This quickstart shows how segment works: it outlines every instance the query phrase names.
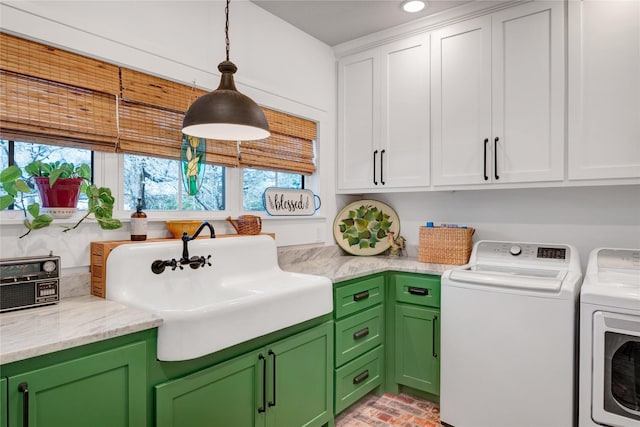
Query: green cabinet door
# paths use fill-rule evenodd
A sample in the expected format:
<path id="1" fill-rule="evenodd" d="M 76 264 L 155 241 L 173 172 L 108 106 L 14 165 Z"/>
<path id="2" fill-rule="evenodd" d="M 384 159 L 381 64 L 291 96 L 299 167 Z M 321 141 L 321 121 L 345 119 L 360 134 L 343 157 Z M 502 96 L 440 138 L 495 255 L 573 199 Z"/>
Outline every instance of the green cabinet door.
<path id="1" fill-rule="evenodd" d="M 397 383 L 401 384 L 439 396 L 440 381 L 439 350 L 439 311 L 437 310 L 403 304 L 396 304 L 395 333 L 395 377 Z"/>
<path id="2" fill-rule="evenodd" d="M 155 386 L 156 400 L 156 427 L 251 427 L 320 426 L 333 419 L 331 414 L 333 389 L 332 375 L 333 363 L 333 326 L 331 321 L 316 327 L 187 376 Z"/>
<path id="3" fill-rule="evenodd" d="M 135 427 L 147 425 L 146 350 L 146 343 L 139 342 L 111 350 L 8 377 L 9 419 L 9 427 L 20 427 L 27 424 L 31 427 L 101 427 L 126 426 Z M 23 417 L 23 412 L 27 412 L 28 422 Z"/>
<path id="4" fill-rule="evenodd" d="M 7 382 L 6 378 L 0 378 L 0 427 L 6 427 L 8 422 L 7 405 Z"/>
<path id="5" fill-rule="evenodd" d="M 213 426 L 256 427 L 264 424 L 263 397 L 262 381 L 266 374 L 266 352 L 252 352 L 194 374 L 156 386 L 156 427 L 184 427 Z"/>
<path id="6" fill-rule="evenodd" d="M 297 426 L 321 426 L 330 421 L 333 415 L 333 324 L 329 322 L 321 326 L 280 341 L 268 347 L 269 364 L 267 413 L 267 425 L 271 427 Z"/>

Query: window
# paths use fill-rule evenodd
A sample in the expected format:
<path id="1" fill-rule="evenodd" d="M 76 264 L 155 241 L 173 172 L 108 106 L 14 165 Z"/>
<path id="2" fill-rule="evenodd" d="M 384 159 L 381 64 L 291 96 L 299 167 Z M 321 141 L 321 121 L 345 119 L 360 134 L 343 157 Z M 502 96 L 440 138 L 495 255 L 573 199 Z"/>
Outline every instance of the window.
<path id="1" fill-rule="evenodd" d="M 299 189 L 304 188 L 304 180 L 303 175 L 290 173 L 243 168 L 243 210 L 247 211 L 258 210 L 264 210 L 263 197 L 264 190 L 269 187 L 273 187 L 294 188 Z"/>
<path id="2" fill-rule="evenodd" d="M 22 168 L 33 161 L 54 162 L 58 161 L 72 163 L 76 165 L 84 163 L 88 164 L 93 171 L 93 152 L 88 150 L 50 145 L 12 141 L 6 140 L 0 140 L 0 169 L 4 169 L 12 163 Z M 24 202 L 25 206 L 35 202 L 39 202 L 39 198 L 33 182 L 26 182 L 34 191 L 25 197 Z M 87 200 L 85 195 L 81 193 L 78 205 L 78 209 L 87 209 Z M 4 190 L 0 188 L 0 194 L 7 194 Z"/>
<path id="3" fill-rule="evenodd" d="M 124 210 L 135 210 L 138 198 L 142 199 L 142 208 L 156 210 L 225 210 L 225 167 L 205 164 L 205 174 L 204 182 L 198 194 L 191 197 L 184 189 L 181 174 L 181 161 L 125 154 L 124 159 Z"/>
<path id="4" fill-rule="evenodd" d="M 191 210 L 226 210 L 225 185 L 226 168 L 239 168 L 231 173 L 234 196 L 243 190 L 243 201 L 234 201 L 229 210 L 263 210 L 263 190 L 270 186 L 304 188 L 304 175 L 311 175 L 316 171 L 315 156 L 316 125 L 314 121 L 264 107 L 272 135 L 264 140 L 238 143 L 234 141 L 211 141 L 207 146 L 204 184 L 197 195 L 191 197 L 183 187 L 179 145 L 182 137 L 180 130 L 185 110 L 204 90 L 39 43 L 0 33 L 0 64 L 1 96 L 7 105 L 0 114 L 1 166 L 17 163 L 22 166 L 35 159 L 50 161 L 62 160 L 75 163 L 85 162 L 93 165 L 93 152 L 106 152 L 97 157 L 96 167 L 107 186 L 115 190 L 119 177 L 105 169 L 114 167 L 110 160 L 117 152 L 122 168 L 123 194 L 117 204 L 127 210 L 134 210 L 140 197 L 146 209 L 174 211 Z M 37 141 L 41 144 L 23 144 L 25 140 Z"/>

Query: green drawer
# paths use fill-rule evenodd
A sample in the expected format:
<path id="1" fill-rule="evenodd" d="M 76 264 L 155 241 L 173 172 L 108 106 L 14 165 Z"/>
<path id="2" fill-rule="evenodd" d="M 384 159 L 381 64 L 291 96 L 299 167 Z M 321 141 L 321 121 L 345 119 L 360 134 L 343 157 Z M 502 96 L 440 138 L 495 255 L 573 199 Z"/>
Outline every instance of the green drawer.
<path id="1" fill-rule="evenodd" d="M 384 329 L 384 323 L 383 306 L 379 305 L 336 322 L 335 323 L 335 366 L 340 366 L 383 343 Z"/>
<path id="2" fill-rule="evenodd" d="M 383 301 L 385 277 L 381 274 L 357 280 L 343 286 L 337 287 L 334 291 L 334 308 L 336 319 L 338 319 L 381 303 Z"/>
<path id="3" fill-rule="evenodd" d="M 382 383 L 384 368 L 384 357 L 383 346 L 379 346 L 373 350 L 363 355 L 335 371 L 335 414 L 339 413 L 350 406 Z"/>
<path id="4" fill-rule="evenodd" d="M 396 301 L 425 306 L 436 307 L 440 307 L 440 276 L 423 275 L 400 273 L 394 273 L 393 279 L 395 284 L 395 289 Z"/>

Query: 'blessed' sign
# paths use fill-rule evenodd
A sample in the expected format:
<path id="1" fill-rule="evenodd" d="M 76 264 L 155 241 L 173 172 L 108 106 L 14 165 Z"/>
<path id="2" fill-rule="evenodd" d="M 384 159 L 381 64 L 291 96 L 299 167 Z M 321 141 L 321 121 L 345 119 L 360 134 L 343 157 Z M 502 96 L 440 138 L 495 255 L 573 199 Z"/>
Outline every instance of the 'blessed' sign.
<path id="1" fill-rule="evenodd" d="M 270 215 L 275 216 L 302 216 L 313 215 L 320 207 L 320 198 L 310 190 L 304 189 L 295 189 L 271 187 L 266 189 L 263 195 L 263 199 L 266 212 Z"/>

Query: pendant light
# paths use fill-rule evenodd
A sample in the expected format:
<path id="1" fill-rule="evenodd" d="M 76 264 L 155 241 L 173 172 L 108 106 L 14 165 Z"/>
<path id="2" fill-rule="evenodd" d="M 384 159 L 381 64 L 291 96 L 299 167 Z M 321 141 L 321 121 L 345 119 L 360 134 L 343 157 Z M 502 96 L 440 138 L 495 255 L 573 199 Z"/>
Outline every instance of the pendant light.
<path id="1" fill-rule="evenodd" d="M 229 6 L 230 0 L 227 0 L 225 11 L 226 18 L 225 25 L 226 60 L 217 65 L 221 75 L 220 83 L 217 89 L 196 99 L 186 112 L 183 122 L 182 133 L 201 138 L 237 141 L 243 141 L 263 139 L 270 135 L 268 122 L 262 109 L 252 100 L 238 91 L 235 86 L 233 74 L 237 71 L 237 67 L 229 59 Z"/>

